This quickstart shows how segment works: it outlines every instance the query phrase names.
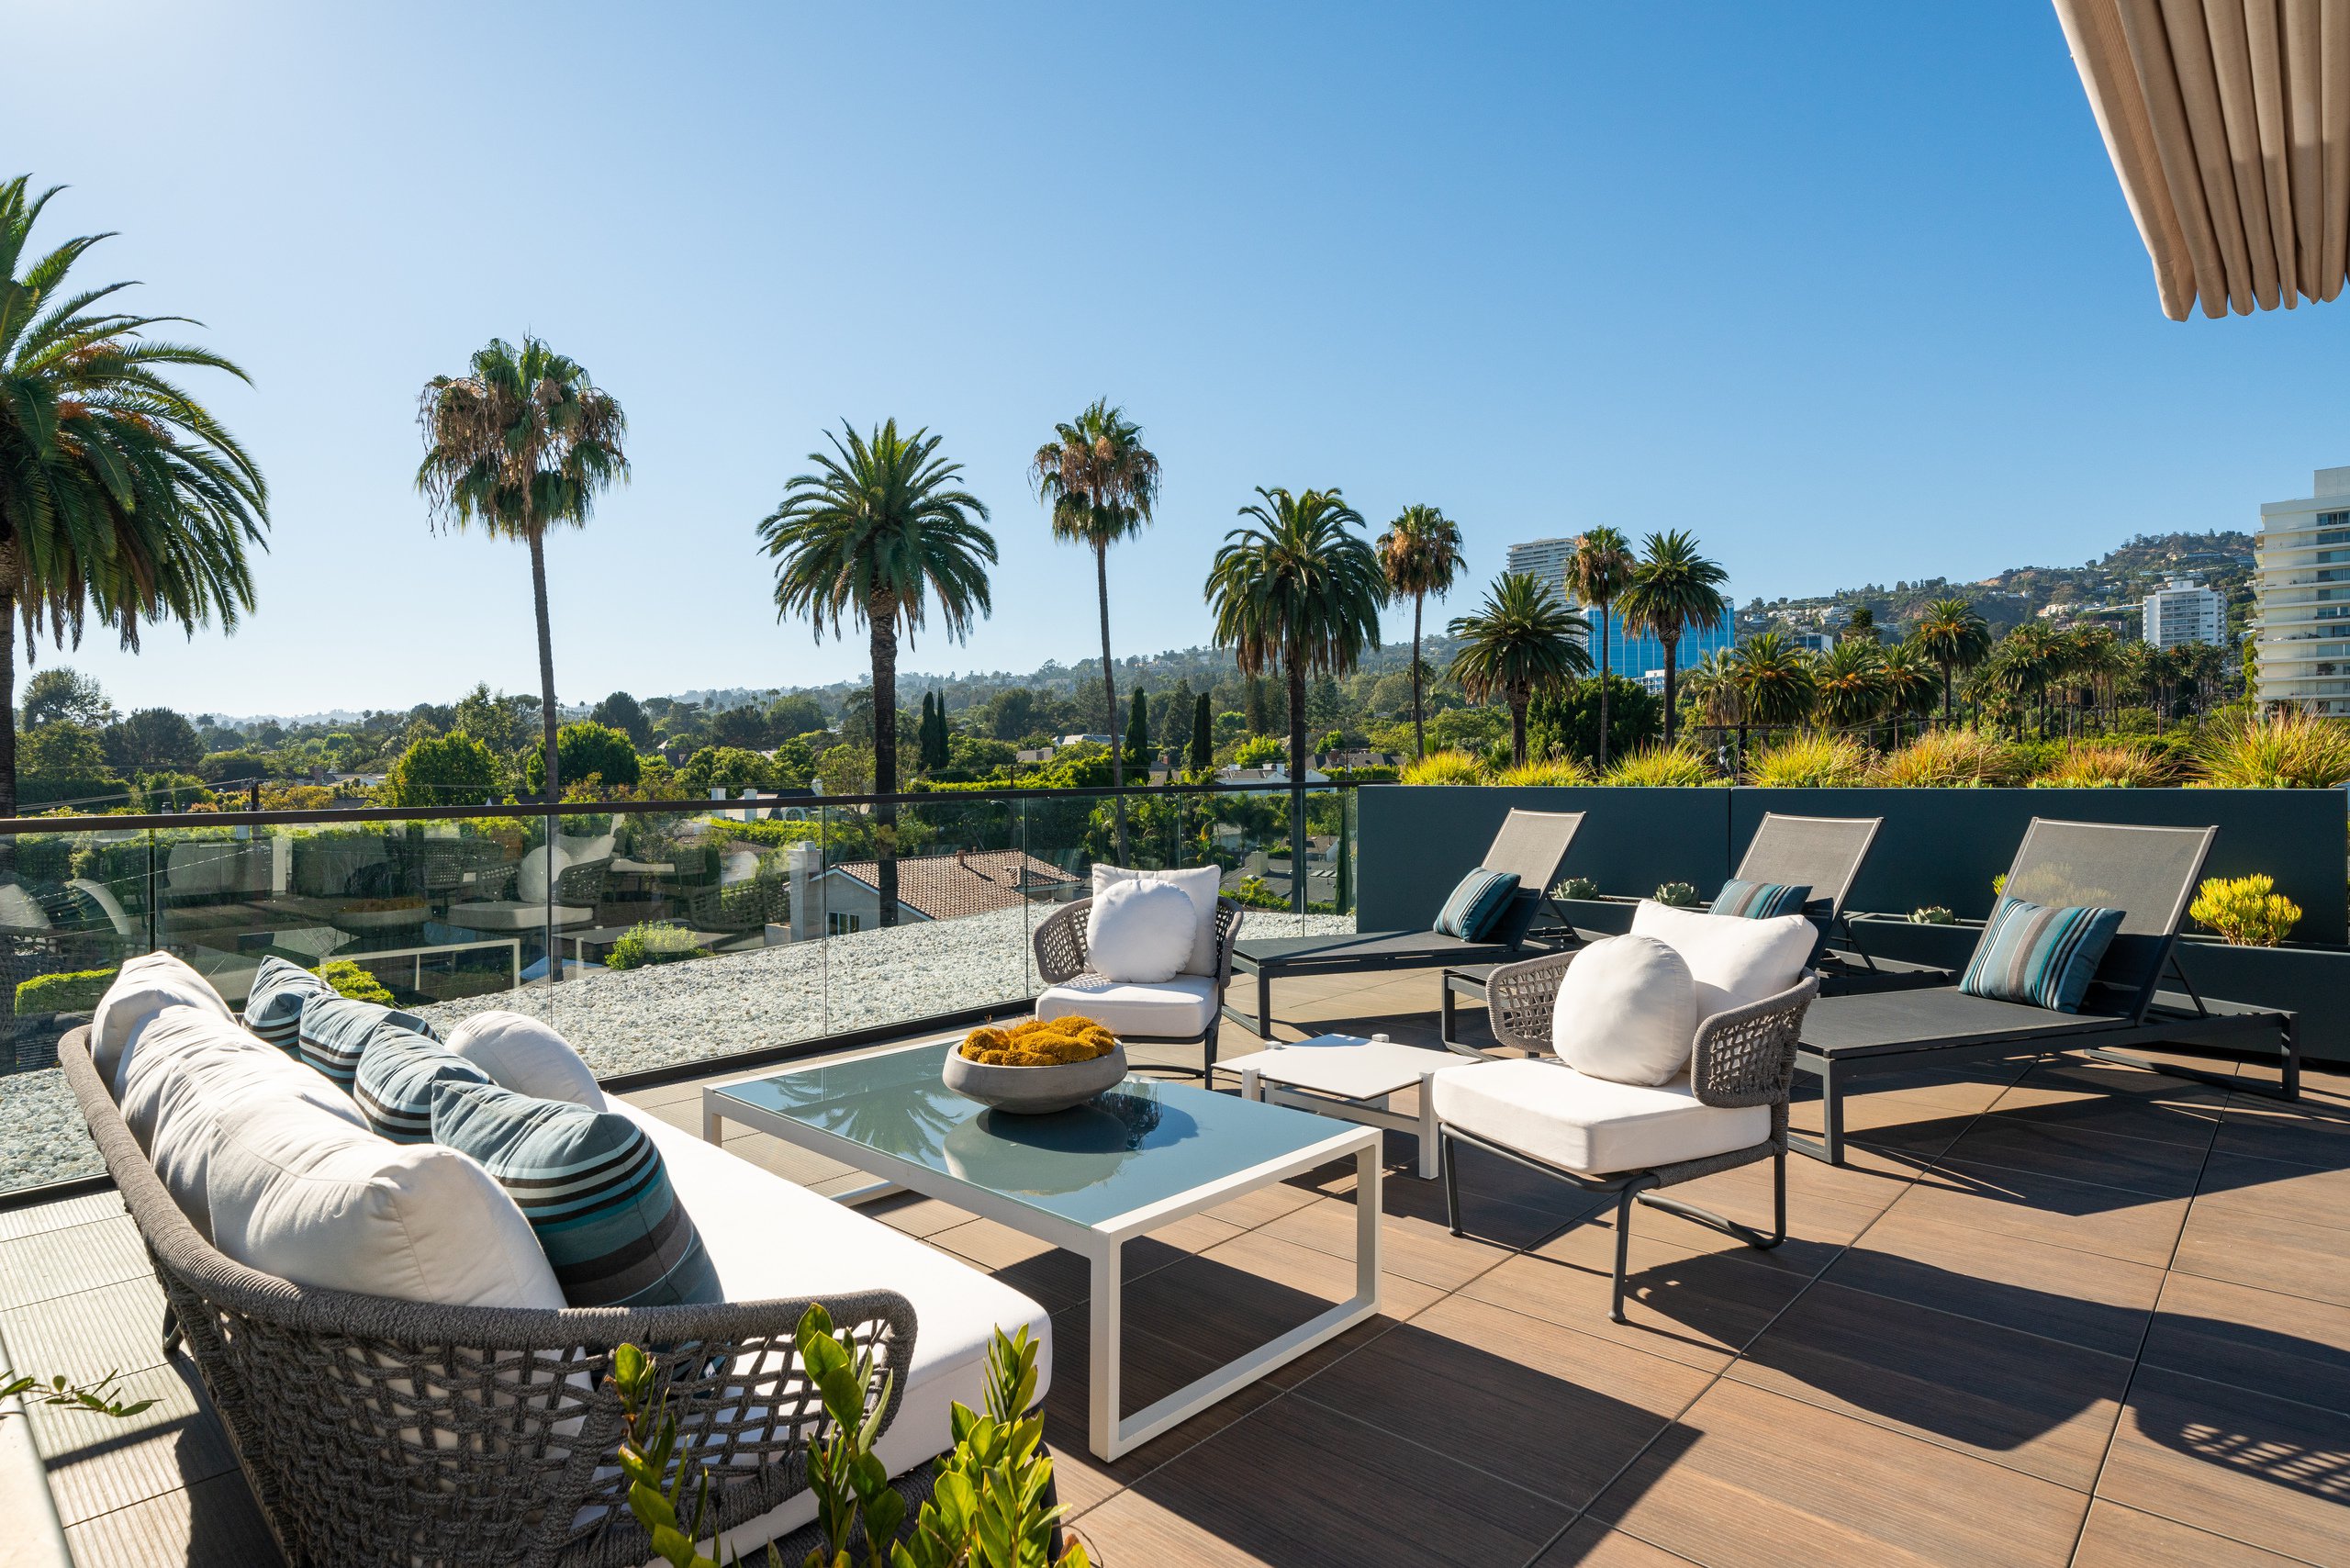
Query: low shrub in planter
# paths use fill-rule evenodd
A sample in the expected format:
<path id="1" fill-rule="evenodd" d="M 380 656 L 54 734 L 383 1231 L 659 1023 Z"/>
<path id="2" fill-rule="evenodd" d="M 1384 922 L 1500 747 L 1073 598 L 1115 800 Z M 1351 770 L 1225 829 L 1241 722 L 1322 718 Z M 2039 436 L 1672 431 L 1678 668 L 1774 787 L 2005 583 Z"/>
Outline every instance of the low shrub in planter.
<path id="1" fill-rule="evenodd" d="M 1723 783 L 1707 759 L 1695 745 L 1683 738 L 1669 745 L 1650 744 L 1616 761 L 1596 782 L 1614 787 L 1658 788 L 1705 787 Z"/>
<path id="2" fill-rule="evenodd" d="M 1865 783 L 1871 765 L 1869 750 L 1860 742 L 1847 735 L 1797 734 L 1756 749 L 1748 765 L 1748 781 L 1755 786 L 1776 788 L 1849 788 Z"/>
<path id="3" fill-rule="evenodd" d="M 2230 946 L 2277 946 L 2288 936 L 2303 913 L 2300 908 L 2286 896 L 2275 892 L 2272 877 L 2257 874 L 2238 879 L 2209 878 L 2199 887 L 2188 913 L 2192 919 L 2220 935 Z"/>
<path id="4" fill-rule="evenodd" d="M 1674 908 L 1687 908 L 1695 905 L 1699 900 L 1698 889 L 1689 883 L 1678 881 L 1669 881 L 1659 886 L 1652 896 L 1655 902 Z"/>
<path id="5" fill-rule="evenodd" d="M 1438 785 L 1456 786 L 1479 785 L 1487 781 L 1484 767 L 1469 753 L 1454 750 L 1438 750 L 1403 766 L 1398 774 L 1398 782 L 1407 785 Z"/>
<path id="6" fill-rule="evenodd" d="M 38 975 L 19 983 L 15 993 L 15 1012 L 19 1015 L 50 1013 L 84 1012 L 94 1009 L 119 970 L 111 969 Z"/>
<path id="7" fill-rule="evenodd" d="M 1897 788 L 1945 788 L 1990 787 L 2013 783 L 2019 772 L 2018 758 L 2008 743 L 1969 729 L 1930 731 L 1879 760 L 1874 770 L 1873 781 L 1881 786 Z"/>
<path id="8" fill-rule="evenodd" d="M 327 962 L 318 971 L 319 977 L 340 995 L 351 999 L 388 1006 L 395 1001 L 392 993 L 367 969 L 352 959 L 334 959 Z"/>
<path id="9" fill-rule="evenodd" d="M 1931 925 L 1952 925 L 1956 924 L 1956 918 L 1951 910 L 1942 906 L 1926 906 L 1912 911 L 1908 918 L 1910 924 Z"/>
<path id="10" fill-rule="evenodd" d="M 2139 745 L 2126 742 L 2078 745 L 2069 748 L 2029 780 L 2032 788 L 2158 788 L 2177 782 L 2177 769 L 2169 761 Z"/>
<path id="11" fill-rule="evenodd" d="M 1571 757 L 1541 760 L 1532 760 L 1503 769 L 1493 781 L 1505 786 L 1550 786 L 1560 787 L 1589 784 L 1592 780 L 1591 771 L 1583 763 Z"/>
<path id="12" fill-rule="evenodd" d="M 1555 888 L 1553 897 L 1569 900 L 1592 900 L 1600 897 L 1600 890 L 1596 881 L 1587 878 L 1577 877 L 1564 879 Z"/>
<path id="13" fill-rule="evenodd" d="M 2350 723 L 2308 714 L 2295 709 L 2282 709 L 2271 715 L 2240 714 L 2219 722 L 2206 731 L 2199 747 L 2199 759 L 2208 784 L 2228 788 L 2333 788 L 2350 779 Z"/>
<path id="14" fill-rule="evenodd" d="M 603 960 L 608 969 L 623 970 L 711 957 L 711 950 L 699 945 L 689 929 L 671 923 L 640 923 L 618 938 Z"/>

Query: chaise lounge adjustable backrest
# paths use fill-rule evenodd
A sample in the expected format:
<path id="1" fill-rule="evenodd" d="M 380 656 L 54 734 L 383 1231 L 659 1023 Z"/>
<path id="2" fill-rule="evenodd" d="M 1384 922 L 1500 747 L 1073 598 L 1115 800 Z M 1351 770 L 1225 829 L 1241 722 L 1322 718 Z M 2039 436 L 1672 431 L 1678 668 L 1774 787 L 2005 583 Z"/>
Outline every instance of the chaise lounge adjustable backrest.
<path id="1" fill-rule="evenodd" d="M 1741 880 L 1807 887 L 1812 893 L 1805 911 L 1818 920 L 1831 921 L 1839 916 L 1884 819 L 1795 816 L 1774 812 L 1763 816 L 1734 875 Z"/>
<path id="2" fill-rule="evenodd" d="M 2169 827 L 2066 822 L 2035 818 L 2031 821 L 2003 886 L 2005 895 L 2044 906 L 2092 906 L 2121 909 L 2125 915 L 2083 1000 L 2081 1011 L 2142 1020 L 2151 1003 L 2217 830 L 2211 827 Z"/>
<path id="3" fill-rule="evenodd" d="M 1481 864 L 1488 870 L 1516 874 L 1519 885 L 1492 939 L 1515 946 L 1524 939 L 1543 900 L 1547 897 L 1584 817 L 1582 812 L 1543 812 L 1515 809 L 1510 810 Z"/>

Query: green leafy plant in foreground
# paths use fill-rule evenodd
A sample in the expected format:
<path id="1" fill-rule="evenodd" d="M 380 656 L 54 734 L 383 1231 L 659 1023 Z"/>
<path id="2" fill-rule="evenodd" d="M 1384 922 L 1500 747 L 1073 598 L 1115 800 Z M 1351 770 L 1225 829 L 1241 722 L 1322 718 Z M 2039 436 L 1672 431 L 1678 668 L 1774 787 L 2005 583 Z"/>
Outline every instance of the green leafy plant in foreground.
<path id="1" fill-rule="evenodd" d="M 878 1381 L 870 1352 L 835 1335 L 827 1311 L 817 1303 L 804 1316 L 795 1334 L 804 1372 L 822 1397 L 828 1428 L 810 1452 L 810 1478 L 826 1545 L 810 1551 L 801 1568 L 1091 1568 L 1091 1559 L 1074 1540 L 1056 1559 L 1050 1549 L 1064 1509 L 1049 1502 L 1053 1462 L 1043 1448 L 1041 1415 L 1027 1414 L 1036 1396 L 1038 1347 L 1024 1327 L 1015 1338 L 997 1331 L 990 1347 L 985 1415 L 956 1403 L 950 1417 L 956 1446 L 935 1462 L 934 1492 L 908 1527 L 907 1506 L 872 1450 L 889 1399 L 890 1381 Z M 655 1553 L 672 1568 L 721 1568 L 699 1550 L 710 1496 L 709 1472 L 680 1450 L 677 1423 L 657 1389 L 656 1362 L 638 1347 L 624 1344 L 615 1352 L 612 1380 L 622 1404 L 626 1428 L 618 1460 L 630 1483 L 630 1510 L 652 1536 Z M 766 1568 L 785 1568 L 780 1552 L 771 1544 L 765 1551 Z"/>
<path id="2" fill-rule="evenodd" d="M 61 1373 L 45 1380 L 31 1375 L 0 1376 L 0 1403 L 16 1398 L 27 1406 L 70 1407 L 92 1412 L 115 1419 L 127 1418 L 146 1411 L 155 1403 L 151 1398 L 128 1402 L 117 1398 L 119 1373 L 112 1372 L 90 1383 L 73 1383 Z M 13 1413 L 0 1409 L 0 1420 Z"/>

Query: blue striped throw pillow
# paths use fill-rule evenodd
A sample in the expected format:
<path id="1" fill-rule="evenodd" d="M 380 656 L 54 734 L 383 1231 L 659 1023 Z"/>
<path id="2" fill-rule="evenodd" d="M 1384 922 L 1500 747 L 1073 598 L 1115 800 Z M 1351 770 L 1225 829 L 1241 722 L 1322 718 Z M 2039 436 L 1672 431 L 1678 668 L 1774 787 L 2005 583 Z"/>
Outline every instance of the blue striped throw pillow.
<path id="1" fill-rule="evenodd" d="M 1762 883 L 1733 879 L 1725 882 L 1708 912 L 1714 914 L 1756 919 L 1765 919 L 1801 913 L 1810 897 L 1809 886 Z"/>
<path id="2" fill-rule="evenodd" d="M 1470 871 L 1451 892 L 1434 925 L 1434 931 L 1467 941 L 1481 941 L 1489 934 L 1520 885 L 1516 874 L 1493 871 L 1481 867 Z"/>
<path id="3" fill-rule="evenodd" d="M 2107 908 L 2042 906 L 2004 896 L 1994 910 L 1958 989 L 1966 994 L 2071 1013 L 2077 1011 L 2084 994 L 2122 919 L 2124 912 Z"/>
<path id="4" fill-rule="evenodd" d="M 296 1040 L 300 1059 L 349 1092 L 354 1087 L 360 1058 L 370 1037 L 379 1026 L 403 1030 L 438 1041 L 437 1032 L 417 1015 L 332 993 L 309 999 L 302 1009 Z"/>
<path id="5" fill-rule="evenodd" d="M 693 1221 L 678 1202 L 657 1148 L 639 1126 L 625 1114 L 534 1098 L 494 1085 L 443 1081 L 432 1089 L 433 1141 L 473 1156 L 515 1200 L 544 1250 L 567 1303 L 575 1306 L 643 1306 L 720 1301 L 723 1293 Z"/>
<path id="6" fill-rule="evenodd" d="M 312 971 L 280 957 L 264 957 L 252 982 L 241 1016 L 245 1027 L 265 1042 L 292 1055 L 297 1054 L 297 1032 L 303 1007 L 312 999 L 337 995 L 332 987 Z"/>
<path id="7" fill-rule="evenodd" d="M 439 1042 L 396 1026 L 379 1025 L 368 1035 L 357 1067 L 352 1094 L 369 1126 L 380 1136 L 397 1144 L 432 1142 L 432 1086 L 442 1081 L 490 1084 L 493 1081 L 480 1068 Z"/>

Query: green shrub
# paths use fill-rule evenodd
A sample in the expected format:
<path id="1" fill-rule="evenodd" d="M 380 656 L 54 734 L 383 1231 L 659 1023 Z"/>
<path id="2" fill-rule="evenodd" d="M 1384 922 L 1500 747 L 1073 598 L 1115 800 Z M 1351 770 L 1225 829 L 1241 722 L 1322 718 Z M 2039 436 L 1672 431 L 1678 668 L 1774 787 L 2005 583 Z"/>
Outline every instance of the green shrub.
<path id="1" fill-rule="evenodd" d="M 1239 745 L 1235 756 L 1235 765 L 1246 768 L 1277 766 L 1282 762 L 1286 749 L 1282 742 L 1270 735 L 1251 737 Z"/>
<path id="2" fill-rule="evenodd" d="M 1590 769 L 1578 759 L 1563 758 L 1532 760 L 1505 768 L 1494 778 L 1495 783 L 1506 786 L 1563 787 L 1588 784 L 1593 780 Z"/>
<path id="3" fill-rule="evenodd" d="M 380 804 L 397 807 L 468 805 L 497 798 L 501 791 L 498 764 L 489 747 L 468 734 L 459 733 L 415 742 L 394 761 L 377 795 Z"/>
<path id="4" fill-rule="evenodd" d="M 1407 785 L 1439 786 L 1461 786 L 1481 785 L 1486 782 L 1486 772 L 1482 763 L 1466 752 L 1455 750 L 1433 750 L 1424 756 L 1403 765 L 1398 773 L 1398 782 Z"/>
<path id="5" fill-rule="evenodd" d="M 2207 782 L 2217 787 L 2263 789 L 2332 788 L 2350 779 L 2350 722 L 2311 715 L 2296 709 L 2281 709 L 2266 716 L 2243 713 L 2217 722 L 2205 734 L 2198 749 Z"/>
<path id="6" fill-rule="evenodd" d="M 93 1009 L 119 971 L 117 968 L 39 975 L 19 983 L 15 993 L 15 1011 L 19 1015 L 82 1012 Z"/>
<path id="7" fill-rule="evenodd" d="M 1703 787 L 1723 783 L 1701 751 L 1684 737 L 1670 745 L 1656 744 L 1647 745 L 1614 762 L 1597 782 L 1615 787 L 1673 788 Z"/>
<path id="8" fill-rule="evenodd" d="M 2277 946 L 2287 937 L 2304 912 L 2293 902 L 2274 890 L 2273 878 L 2257 874 L 2239 879 L 2210 878 L 2201 883 L 2188 911 L 2190 917 L 2219 935 L 2232 946 Z"/>
<path id="9" fill-rule="evenodd" d="M 346 998 L 388 1006 L 394 1002 L 393 994 L 368 970 L 352 959 L 332 959 L 324 964 L 317 972 L 338 994 Z"/>
<path id="10" fill-rule="evenodd" d="M 1929 732 L 1878 761 L 1873 780 L 1881 786 L 1898 788 L 1954 788 L 1998 786 L 2013 782 L 2020 772 L 2015 751 L 2004 742 L 1972 730 L 1953 729 Z"/>
<path id="11" fill-rule="evenodd" d="M 1749 781 L 1755 786 L 1781 788 L 1848 788 L 1865 783 L 1870 766 L 1870 753 L 1861 742 L 1844 734 L 1798 734 L 1755 749 L 1748 764 Z"/>
<path id="12" fill-rule="evenodd" d="M 699 945 L 689 929 L 671 922 L 651 922 L 637 924 L 618 938 L 604 958 L 606 968 L 620 971 L 710 957 L 711 950 Z"/>
<path id="13" fill-rule="evenodd" d="M 2030 782 L 2033 788 L 2154 788 L 2177 782 L 2177 773 L 2169 760 L 2135 743 L 2121 742 L 2074 745 L 2037 772 Z"/>

